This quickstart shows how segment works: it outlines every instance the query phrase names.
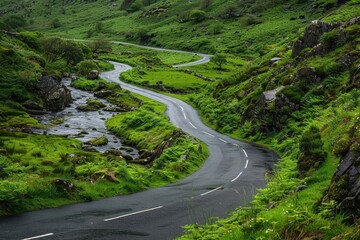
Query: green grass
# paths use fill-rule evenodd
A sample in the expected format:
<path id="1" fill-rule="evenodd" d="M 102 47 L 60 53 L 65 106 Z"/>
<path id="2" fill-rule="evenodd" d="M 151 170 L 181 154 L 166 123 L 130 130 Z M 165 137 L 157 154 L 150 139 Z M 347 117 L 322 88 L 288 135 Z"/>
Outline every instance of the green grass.
<path id="1" fill-rule="evenodd" d="M 185 73 L 174 69 L 168 68 L 157 68 L 147 69 L 137 68 L 126 72 L 121 75 L 121 80 L 134 84 L 146 86 L 151 85 L 155 85 L 159 82 L 161 82 L 163 86 L 171 92 L 180 93 L 193 92 L 199 90 L 207 84 L 206 81 L 191 74 Z"/>

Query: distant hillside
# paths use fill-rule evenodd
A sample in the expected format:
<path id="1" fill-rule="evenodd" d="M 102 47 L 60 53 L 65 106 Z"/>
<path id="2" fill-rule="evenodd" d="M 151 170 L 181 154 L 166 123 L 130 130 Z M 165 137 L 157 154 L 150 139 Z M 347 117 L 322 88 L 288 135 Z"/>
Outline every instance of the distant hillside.
<path id="1" fill-rule="evenodd" d="M 156 46 L 164 46 L 175 49 L 182 49 L 211 52 L 222 50 L 237 54 L 264 54 L 268 49 L 285 43 L 297 36 L 299 28 L 306 26 L 311 20 L 319 18 L 325 14 L 338 11 L 339 7 L 348 1 L 322 0 L 313 1 L 289 0 L 266 1 L 260 0 L 240 0 L 236 1 L 218 0 L 195 0 L 189 1 L 175 0 L 159 1 L 141 0 L 111 1 L 107 0 L 87 1 L 23 1 L 4 1 L 0 2 L 1 15 L 6 19 L 11 14 L 20 14 L 26 18 L 28 29 L 40 31 L 71 38 L 90 38 L 105 36 L 112 39 L 129 41 Z M 356 8 L 349 8 L 336 20 L 345 20 L 356 12 Z M 352 0 L 353 5 L 358 1 Z"/>

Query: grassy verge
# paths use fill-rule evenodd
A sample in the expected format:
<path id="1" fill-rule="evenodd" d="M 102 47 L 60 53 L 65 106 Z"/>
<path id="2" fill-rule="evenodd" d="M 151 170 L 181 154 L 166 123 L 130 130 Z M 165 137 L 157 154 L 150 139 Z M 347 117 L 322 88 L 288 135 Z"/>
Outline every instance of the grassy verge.
<path id="1" fill-rule="evenodd" d="M 300 155 L 298 144 L 299 139 L 295 137 L 280 141 L 282 132 L 271 139 L 267 138 L 262 143 L 270 146 L 281 155 L 281 160 L 278 165 L 278 169 L 265 189 L 261 189 L 252 202 L 250 207 L 239 208 L 226 219 L 221 219 L 212 224 L 204 225 L 190 225 L 185 227 L 186 234 L 178 239 L 256 239 L 260 238 L 271 239 L 301 239 L 315 236 L 322 239 L 332 239 L 337 236 L 346 237 L 340 239 L 354 239 L 359 237 L 359 230 L 354 226 L 345 225 L 346 216 L 337 213 L 334 203 L 323 204 L 319 202 L 329 185 L 331 177 L 336 169 L 339 159 L 333 154 L 332 149 L 339 136 L 343 135 L 355 122 L 358 117 L 360 107 L 353 102 L 352 92 L 344 95 L 332 106 L 322 111 L 319 117 L 308 122 L 307 126 L 316 126 L 320 128 L 327 157 L 319 169 L 313 172 L 311 176 L 304 179 L 298 179 L 297 161 Z M 307 186 L 302 191 L 294 192 L 296 188 L 301 185 Z M 352 99 L 345 105 L 341 104 L 344 99 Z"/>

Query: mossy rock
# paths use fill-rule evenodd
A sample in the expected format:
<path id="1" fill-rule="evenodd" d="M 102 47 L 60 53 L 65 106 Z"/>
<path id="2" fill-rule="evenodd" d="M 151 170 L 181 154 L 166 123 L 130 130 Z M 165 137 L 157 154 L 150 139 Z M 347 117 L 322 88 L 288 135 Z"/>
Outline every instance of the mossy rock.
<path id="1" fill-rule="evenodd" d="M 96 111 L 102 108 L 106 107 L 106 106 L 102 101 L 95 99 L 87 99 L 87 104 L 85 105 L 81 105 L 76 108 L 77 109 L 81 111 Z"/>
<path id="2" fill-rule="evenodd" d="M 101 137 L 90 140 L 88 143 L 93 146 L 100 146 L 107 145 L 108 143 L 108 138 L 107 140 L 106 136 L 101 136 Z"/>

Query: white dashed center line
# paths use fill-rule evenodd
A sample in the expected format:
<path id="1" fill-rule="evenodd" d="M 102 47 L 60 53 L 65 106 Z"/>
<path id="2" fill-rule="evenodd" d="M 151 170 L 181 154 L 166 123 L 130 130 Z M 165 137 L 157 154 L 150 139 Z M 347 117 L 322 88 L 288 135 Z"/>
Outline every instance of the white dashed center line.
<path id="1" fill-rule="evenodd" d="M 229 143 L 227 141 L 221 138 L 218 138 L 219 140 L 225 143 Z"/>
<path id="2" fill-rule="evenodd" d="M 191 122 L 188 123 L 195 129 L 197 129 L 196 125 L 195 127 Z"/>
<path id="3" fill-rule="evenodd" d="M 163 206 L 160 206 L 156 207 L 148 209 L 135 212 L 119 216 L 103 220 L 105 221 L 105 222 L 114 220 L 130 216 L 138 214 L 147 212 L 156 210 L 162 208 L 163 208 Z"/>
<path id="4" fill-rule="evenodd" d="M 203 196 L 204 196 L 211 193 L 216 191 L 222 188 L 223 187 L 218 187 L 210 191 L 206 192 L 200 195 Z"/>
<path id="5" fill-rule="evenodd" d="M 244 172 L 240 172 L 231 182 L 233 182 L 237 180 L 243 173 Z"/>
<path id="6" fill-rule="evenodd" d="M 243 149 L 244 154 L 245 152 L 245 154 L 247 158 L 248 156 L 245 150 Z"/>
<path id="7" fill-rule="evenodd" d="M 54 233 L 49 233 L 41 235 L 28 238 L 21 239 L 24 240 L 29 240 L 43 238 L 45 237 L 54 235 Z"/>
<path id="8" fill-rule="evenodd" d="M 202 130 L 203 133 L 208 135 L 212 137 L 216 137 L 215 136 L 207 132 L 203 131 Z"/>

